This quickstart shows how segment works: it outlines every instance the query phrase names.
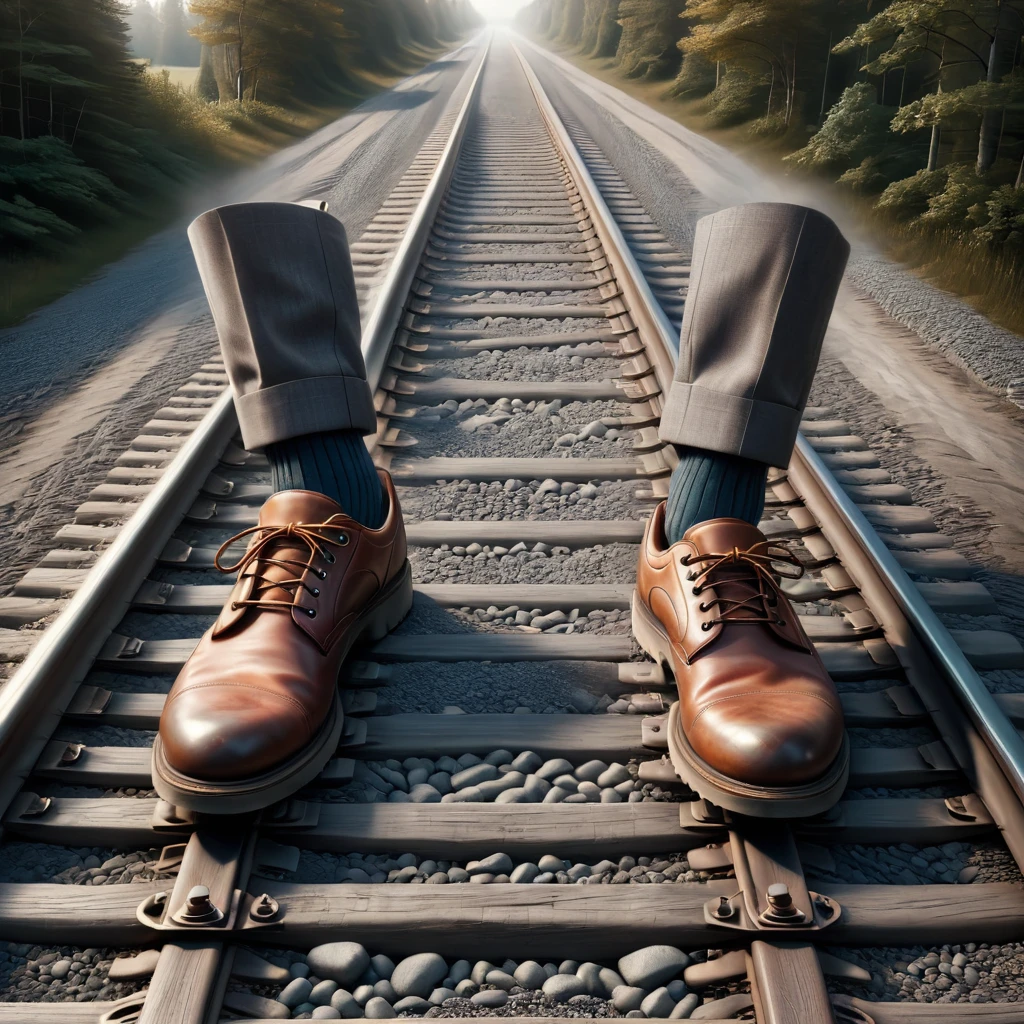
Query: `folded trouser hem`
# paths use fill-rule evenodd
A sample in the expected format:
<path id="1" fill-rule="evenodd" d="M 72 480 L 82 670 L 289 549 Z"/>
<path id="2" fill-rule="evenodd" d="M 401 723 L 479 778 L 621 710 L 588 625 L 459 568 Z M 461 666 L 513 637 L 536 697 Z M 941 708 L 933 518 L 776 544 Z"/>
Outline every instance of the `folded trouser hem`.
<path id="1" fill-rule="evenodd" d="M 367 434 L 376 432 L 377 422 L 371 391 L 365 379 L 349 376 L 332 376 L 300 379 L 235 396 L 235 406 L 245 447 L 250 450 L 311 433 L 350 429 Z"/>
<path id="2" fill-rule="evenodd" d="M 662 413 L 659 436 L 663 441 L 752 459 L 770 466 L 786 467 L 789 463 L 803 411 L 778 404 L 711 390 L 696 384 L 674 381 Z"/>

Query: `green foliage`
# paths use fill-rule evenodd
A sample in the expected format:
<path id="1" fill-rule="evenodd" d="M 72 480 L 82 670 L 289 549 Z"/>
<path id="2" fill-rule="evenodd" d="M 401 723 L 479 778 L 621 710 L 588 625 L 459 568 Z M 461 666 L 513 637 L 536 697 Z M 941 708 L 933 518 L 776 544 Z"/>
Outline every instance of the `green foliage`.
<path id="1" fill-rule="evenodd" d="M 674 76 L 679 67 L 680 55 L 677 46 L 681 27 L 679 19 L 684 6 L 683 0 L 619 0 L 618 19 L 622 31 L 617 50 L 617 58 L 620 71 L 628 77 L 660 78 Z"/>
<path id="2" fill-rule="evenodd" d="M 863 81 L 847 88 L 829 112 L 822 127 L 803 148 L 787 156 L 784 162 L 798 170 L 838 172 L 857 165 L 886 146 L 890 139 L 889 126 L 893 109 L 880 106 L 876 101 L 876 89 Z"/>
<path id="3" fill-rule="evenodd" d="M 986 204 L 992 192 L 992 185 L 976 175 L 972 166 L 958 165 L 949 169 L 944 189 L 929 199 L 928 208 L 920 217 L 921 224 L 936 228 L 953 228 L 980 227 L 988 221 L 989 216 Z"/>
<path id="4" fill-rule="evenodd" d="M 700 53 L 689 53 L 684 55 L 681 67 L 672 88 L 672 95 L 682 97 L 704 97 L 716 87 L 716 78 L 720 73 L 720 66 L 716 68 L 716 62 L 710 60 Z"/>
<path id="5" fill-rule="evenodd" d="M 614 56 L 621 32 L 621 26 L 617 23 L 619 0 L 586 0 L 581 32 L 580 52 L 588 56 L 601 57 Z"/>
<path id="6" fill-rule="evenodd" d="M 200 169 L 189 154 L 211 155 L 226 136 L 249 133 L 262 136 L 268 124 L 286 124 L 300 102 L 336 102 L 350 68 L 404 69 L 410 53 L 423 54 L 465 32 L 477 19 L 467 0 L 345 0 L 346 16 L 337 0 L 196 0 L 188 16 L 179 0 L 161 0 L 161 22 L 149 2 L 140 3 L 132 15 L 133 44 L 122 0 L 0 0 L 0 246 L 6 259 L 59 254 L 82 232 L 140 211 L 144 200 L 165 194 Z M 183 58 L 182 39 L 198 62 L 200 42 L 184 35 L 189 17 L 204 19 L 195 32 L 203 40 L 202 90 L 185 90 L 171 83 L 168 74 L 150 74 L 129 56 L 148 31 L 148 45 L 157 46 L 162 33 L 165 48 L 160 55 L 170 63 Z M 241 25 L 246 100 L 233 99 Z M 210 104 L 207 97 L 221 95 L 217 75 L 229 78 L 226 102 Z M 236 55 L 233 72 L 227 53 Z"/>
<path id="7" fill-rule="evenodd" d="M 883 191 L 876 203 L 876 208 L 887 213 L 897 220 L 908 220 L 919 217 L 927 211 L 931 200 L 942 192 L 945 187 L 948 172 L 944 170 L 931 171 L 921 170 L 912 176 L 892 183 Z"/>
<path id="8" fill-rule="evenodd" d="M 1024 189 L 1007 184 L 994 189 L 986 204 L 987 221 L 973 232 L 976 237 L 994 247 L 1013 247 L 1018 250 L 1024 250 Z"/>
<path id="9" fill-rule="evenodd" d="M 734 126 L 750 120 L 757 99 L 759 106 L 762 93 L 761 83 L 741 68 L 730 68 L 721 77 L 718 85 L 706 98 L 707 119 L 710 126 L 720 128 Z"/>

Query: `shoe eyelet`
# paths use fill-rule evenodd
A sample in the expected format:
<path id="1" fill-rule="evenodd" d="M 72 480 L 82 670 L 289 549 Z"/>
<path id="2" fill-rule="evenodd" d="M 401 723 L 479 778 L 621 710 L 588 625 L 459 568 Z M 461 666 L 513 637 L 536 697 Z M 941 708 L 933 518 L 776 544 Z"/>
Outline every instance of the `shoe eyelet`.
<path id="1" fill-rule="evenodd" d="M 338 543 L 345 547 L 349 542 L 349 538 L 346 534 L 342 533 L 338 535 Z"/>
<path id="2" fill-rule="evenodd" d="M 326 571 L 321 570 L 317 570 L 316 572 L 319 579 L 326 580 L 327 576 Z"/>
<path id="3" fill-rule="evenodd" d="M 692 572 L 686 575 L 686 580 L 691 582 L 696 579 L 696 574 Z"/>
<path id="4" fill-rule="evenodd" d="M 325 559 L 329 564 L 333 564 L 336 560 L 335 556 L 329 551 L 324 554 Z"/>
<path id="5" fill-rule="evenodd" d="M 239 606 L 236 602 L 232 601 L 230 606 L 230 610 L 233 611 L 237 611 Z"/>
<path id="6" fill-rule="evenodd" d="M 781 627 L 785 627 L 787 625 L 786 624 L 785 620 L 781 619 L 777 619 L 776 624 Z"/>
<path id="7" fill-rule="evenodd" d="M 315 618 L 317 613 L 315 609 L 309 608 L 311 609 L 306 609 L 307 616 L 311 618 Z"/>
<path id="8" fill-rule="evenodd" d="M 703 613 L 708 611 L 709 607 L 702 601 L 699 605 L 699 611 Z"/>
<path id="9" fill-rule="evenodd" d="M 711 622 L 703 622 L 701 625 L 701 629 L 706 632 L 711 630 L 714 624 Z"/>
<path id="10" fill-rule="evenodd" d="M 691 564 L 690 560 L 690 556 L 685 555 L 680 558 L 680 564 L 687 567 Z"/>
<path id="11" fill-rule="evenodd" d="M 692 594 L 695 596 L 700 596 L 703 591 L 703 588 L 699 586 L 692 587 Z"/>
<path id="12" fill-rule="evenodd" d="M 312 593 L 313 598 L 317 598 L 320 596 L 320 592 L 319 588 L 313 588 Z"/>

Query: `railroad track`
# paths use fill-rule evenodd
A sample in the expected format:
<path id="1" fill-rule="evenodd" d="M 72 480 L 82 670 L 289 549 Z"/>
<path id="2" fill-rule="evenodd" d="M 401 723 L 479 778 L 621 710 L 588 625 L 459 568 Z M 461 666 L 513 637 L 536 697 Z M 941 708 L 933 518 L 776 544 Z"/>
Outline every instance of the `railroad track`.
<path id="1" fill-rule="evenodd" d="M 363 345 L 380 421 L 373 453 L 401 487 L 418 595 L 409 621 L 349 666 L 343 746 L 314 786 L 261 816 L 229 821 L 182 814 L 151 793 L 148 750 L 167 688 L 228 591 L 211 564 L 219 543 L 254 522 L 270 485 L 265 459 L 241 451 L 222 364 L 208 363 L 161 410 L 56 540 L 57 547 L 0 604 L 0 649 L 14 669 L 0 692 L 0 797 L 8 865 L 32 858 L 63 869 L 0 884 L 0 929 L 12 982 L 0 1021 L 177 1023 L 286 1017 L 308 1005 L 306 950 L 329 942 L 361 943 L 376 959 L 375 999 L 391 999 L 386 959 L 440 953 L 447 979 L 478 1000 L 444 1006 L 454 1016 L 486 1013 L 550 961 L 571 980 L 531 1014 L 621 1015 L 607 1000 L 612 968 L 641 992 L 647 1016 L 785 1022 L 1021 1021 L 1015 1002 L 942 1003 L 942 998 L 993 987 L 977 953 L 1020 937 L 1023 917 L 1022 694 L 991 695 L 977 672 L 1021 667 L 1021 650 L 1009 636 L 981 628 L 949 637 L 934 610 L 984 619 L 996 606 L 908 492 L 889 481 L 867 446 L 825 408 L 809 408 L 793 463 L 771 474 L 763 530 L 794 545 L 808 571 L 788 592 L 840 690 L 854 745 L 849 793 L 831 813 L 791 824 L 734 819 L 685 791 L 662 752 L 670 686 L 630 640 L 627 608 L 642 517 L 665 494 L 674 454 L 656 438 L 688 276 L 688 254 L 674 251 L 592 143 L 564 126 L 523 54 L 504 41 L 472 54 L 453 108 L 353 250 L 365 326 Z M 901 969 L 905 997 L 922 990 L 938 1001 L 873 1001 L 887 986 L 858 963 L 916 947 L 938 951 Z M 689 962 L 667 996 L 655 975 L 619 959 L 656 943 L 686 952 Z M 894 850 L 923 864 L 897 884 L 863 873 Z M 424 692 L 423 703 L 463 703 L 492 713 L 401 713 Z M 531 1000 L 516 989 L 501 1016 Z M 60 613 L 43 631 L 16 629 Z"/>

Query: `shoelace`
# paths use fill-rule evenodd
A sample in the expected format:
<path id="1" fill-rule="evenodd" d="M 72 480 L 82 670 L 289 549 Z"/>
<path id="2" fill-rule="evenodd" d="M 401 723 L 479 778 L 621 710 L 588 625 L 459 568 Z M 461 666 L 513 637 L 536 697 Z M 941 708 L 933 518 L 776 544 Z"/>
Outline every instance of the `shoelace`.
<path id="1" fill-rule="evenodd" d="M 349 543 L 348 534 L 342 531 L 329 536 L 317 531 L 337 530 L 337 521 L 343 517 L 335 515 L 326 522 L 318 524 L 290 523 L 285 526 L 255 526 L 242 531 L 223 543 L 215 554 L 214 565 L 220 571 L 226 573 L 243 571 L 255 562 L 287 568 L 299 567 L 302 574 L 310 569 L 321 581 L 327 578 L 327 571 L 313 568 L 313 559 L 318 553 L 331 565 L 337 560 L 328 547 L 343 547 Z M 252 598 L 231 602 L 232 610 L 247 606 L 270 609 L 295 607 L 300 587 L 317 599 L 320 594 L 319 588 L 306 583 L 301 576 L 280 580 L 269 578 L 261 573 L 253 573 L 255 584 Z M 287 540 L 297 540 L 308 546 L 310 554 L 308 560 L 285 558 L 263 557 L 263 553 L 270 545 Z M 234 565 L 221 565 L 221 556 L 233 544 L 249 535 L 263 533 Z M 261 591 L 281 588 L 292 594 L 292 601 L 271 599 L 258 596 Z M 310 618 L 315 617 L 316 609 L 305 609 Z"/>
<path id="2" fill-rule="evenodd" d="M 702 623 L 702 630 L 707 631 L 719 623 L 752 623 L 785 625 L 785 621 L 778 616 L 777 578 L 798 579 L 804 574 L 804 568 L 789 548 L 764 540 L 743 551 L 736 547 L 729 553 L 708 553 L 682 557 L 681 564 L 688 567 L 696 563 L 706 563 L 699 572 L 689 574 L 687 579 L 693 581 L 693 594 L 698 597 L 706 586 L 711 585 L 710 576 L 720 568 L 734 566 L 749 569 L 748 574 L 731 576 L 722 583 L 757 583 L 757 592 L 741 600 L 718 596 L 699 605 L 700 611 L 707 612 L 717 605 L 719 609 L 719 617 Z M 795 573 L 782 572 L 772 567 L 780 564 L 790 565 L 796 569 Z"/>

